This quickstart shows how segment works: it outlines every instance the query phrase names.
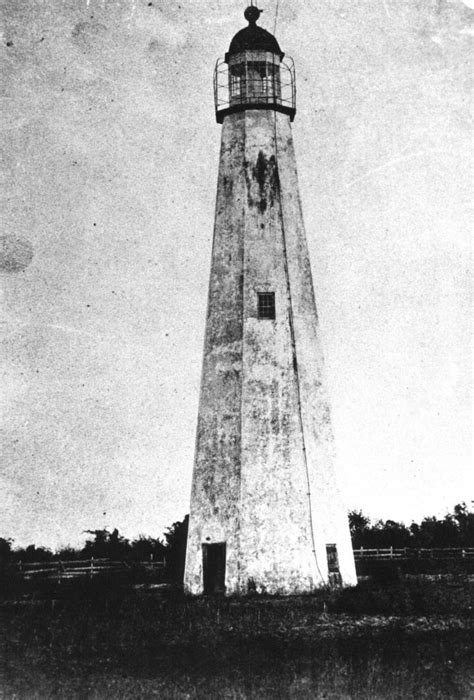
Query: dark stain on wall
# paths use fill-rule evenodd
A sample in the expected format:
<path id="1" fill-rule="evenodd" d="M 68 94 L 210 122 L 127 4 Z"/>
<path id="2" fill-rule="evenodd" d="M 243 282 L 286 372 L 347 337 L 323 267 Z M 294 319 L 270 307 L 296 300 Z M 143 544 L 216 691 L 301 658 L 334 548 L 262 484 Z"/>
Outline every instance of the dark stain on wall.
<path id="1" fill-rule="evenodd" d="M 33 258 L 33 247 L 29 241 L 23 238 L 16 236 L 0 236 L 0 271 L 11 273 L 19 272 L 25 270 L 31 262 Z"/>
<path id="2" fill-rule="evenodd" d="M 244 163 L 248 202 L 249 206 L 258 206 L 260 213 L 264 214 L 268 206 L 272 206 L 277 192 L 278 184 L 278 174 L 275 156 L 273 155 L 268 158 L 261 149 L 258 154 L 256 164 L 251 166 L 247 161 Z M 258 185 L 258 197 L 255 197 L 252 191 L 254 182 Z"/>
<path id="3" fill-rule="evenodd" d="M 223 180 L 224 196 L 227 197 L 231 197 L 233 192 L 233 178 L 225 176 L 224 175 Z"/>
<path id="4" fill-rule="evenodd" d="M 267 167 L 267 160 L 262 150 L 260 150 L 258 156 L 256 166 L 254 169 L 254 176 L 259 184 L 260 192 L 261 194 L 264 190 L 265 186 L 265 179 Z M 274 157 L 272 156 L 272 157 L 274 161 Z"/>

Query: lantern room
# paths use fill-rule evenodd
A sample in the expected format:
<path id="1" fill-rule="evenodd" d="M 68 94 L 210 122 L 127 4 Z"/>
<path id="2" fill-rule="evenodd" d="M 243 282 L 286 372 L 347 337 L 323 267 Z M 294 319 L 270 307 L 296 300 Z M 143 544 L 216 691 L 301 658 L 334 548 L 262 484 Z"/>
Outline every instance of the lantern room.
<path id="1" fill-rule="evenodd" d="M 292 60 L 285 57 L 274 36 L 256 24 L 261 11 L 253 5 L 246 9 L 244 14 L 250 25 L 239 31 L 234 37 L 224 59 L 217 60 L 214 77 L 215 110 L 217 122 L 222 123 L 224 115 L 247 109 L 271 109 L 288 113 L 292 122 L 295 115 L 295 89 L 294 68 Z"/>

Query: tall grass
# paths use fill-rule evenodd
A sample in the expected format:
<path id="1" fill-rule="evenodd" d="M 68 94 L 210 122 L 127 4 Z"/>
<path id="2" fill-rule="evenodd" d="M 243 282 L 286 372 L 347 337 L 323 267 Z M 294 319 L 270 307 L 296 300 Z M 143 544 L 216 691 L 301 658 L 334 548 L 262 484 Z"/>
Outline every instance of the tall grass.
<path id="1" fill-rule="evenodd" d="M 435 581 L 422 605 L 434 609 L 443 595 L 458 609 L 456 615 L 433 614 L 431 618 L 412 616 L 425 581 L 372 581 L 342 592 L 322 591 L 313 596 L 297 598 L 195 599 L 171 593 L 167 596 L 104 582 L 53 590 L 31 599 L 11 601 L 0 609 L 1 666 L 0 685 L 6 697 L 131 698 L 143 697 L 236 698 L 465 698 L 474 687 L 474 654 L 467 582 L 454 588 Z M 388 604 L 383 595 L 389 595 L 389 615 L 373 614 Z M 467 599 L 460 603 L 459 590 L 467 592 Z M 394 605 L 406 609 L 394 615 Z"/>

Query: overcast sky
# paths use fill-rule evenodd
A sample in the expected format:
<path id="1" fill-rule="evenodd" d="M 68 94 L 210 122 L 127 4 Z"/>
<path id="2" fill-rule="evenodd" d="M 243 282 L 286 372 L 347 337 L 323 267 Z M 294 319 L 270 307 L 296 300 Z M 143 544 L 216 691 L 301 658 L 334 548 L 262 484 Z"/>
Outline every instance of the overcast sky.
<path id="1" fill-rule="evenodd" d="M 116 527 L 127 536 L 160 535 L 165 527 L 188 513 L 211 246 L 220 131 L 213 114 L 212 73 L 216 58 L 224 54 L 234 33 L 245 25 L 242 0 L 8 0 L 3 3 L 6 109 L 2 119 L 6 201 L 3 210 L 3 383 L 0 536 L 14 537 L 16 544 L 79 544 L 86 529 Z M 432 513 L 443 514 L 457 502 L 473 498 L 471 457 L 470 192 L 472 182 L 469 108 L 471 96 L 469 49 L 473 1 L 447 0 L 280 0 L 275 32 L 282 49 L 296 60 L 298 112 L 293 126 L 305 219 L 318 305 L 339 458 L 339 479 L 348 508 L 361 508 L 371 516 L 410 521 Z M 273 32 L 277 0 L 262 0 L 261 25 Z"/>

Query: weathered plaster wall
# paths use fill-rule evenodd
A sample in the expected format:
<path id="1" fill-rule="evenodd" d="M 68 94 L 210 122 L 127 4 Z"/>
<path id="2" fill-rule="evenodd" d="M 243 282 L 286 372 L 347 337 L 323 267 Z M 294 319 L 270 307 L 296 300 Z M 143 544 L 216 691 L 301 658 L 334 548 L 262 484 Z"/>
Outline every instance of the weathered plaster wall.
<path id="1" fill-rule="evenodd" d="M 311 546 L 305 478 L 303 446 L 299 420 L 298 391 L 294 366 L 289 296 L 278 171 L 279 167 L 275 138 L 275 113 L 271 111 L 247 111 L 245 115 L 246 129 L 245 154 L 248 194 L 245 227 L 244 317 L 242 429 L 242 493 L 241 516 L 242 520 L 243 584 L 249 579 L 269 590 L 292 592 L 310 587 L 313 577 L 311 567 Z M 258 320 L 256 311 L 257 294 L 262 291 L 274 291 L 276 303 L 276 321 Z"/>
<path id="2" fill-rule="evenodd" d="M 270 592 L 293 593 L 309 590 L 327 581 L 326 543 L 337 543 L 344 582 L 356 581 L 347 521 L 338 497 L 333 466 L 333 444 L 327 400 L 324 389 L 322 356 L 319 348 L 316 309 L 298 191 L 295 159 L 288 116 L 271 111 L 250 110 L 224 118 L 208 311 L 185 582 L 192 593 L 202 592 L 201 542 L 227 542 L 226 592 L 245 592 L 250 584 Z M 276 320 L 257 319 L 258 292 L 275 292 Z"/>
<path id="3" fill-rule="evenodd" d="M 235 555 L 228 557 L 228 575 L 232 581 L 238 579 L 239 523 L 240 485 L 242 355 L 242 336 L 243 222 L 245 207 L 245 179 L 243 173 L 242 145 L 245 134 L 242 121 L 235 120 L 235 124 L 228 121 L 224 124 L 222 136 L 208 305 L 192 492 L 186 567 L 186 585 L 194 592 L 199 592 L 202 584 L 202 563 L 201 542 L 227 542 L 228 551 Z"/>
<path id="4" fill-rule="evenodd" d="M 337 543 L 342 579 L 348 582 L 357 582 L 347 517 L 342 505 L 334 470 L 335 458 L 334 442 L 324 369 L 324 362 L 320 341 L 312 278 L 298 186 L 293 141 L 287 120 L 277 113 L 276 117 L 280 124 L 278 131 L 277 148 L 279 166 L 282 219 L 284 227 L 289 281 L 291 295 L 295 350 L 297 359 L 301 414 L 309 479 L 312 517 L 314 530 L 317 534 L 316 547 L 319 570 L 326 575 L 326 560 L 325 543 Z"/>

